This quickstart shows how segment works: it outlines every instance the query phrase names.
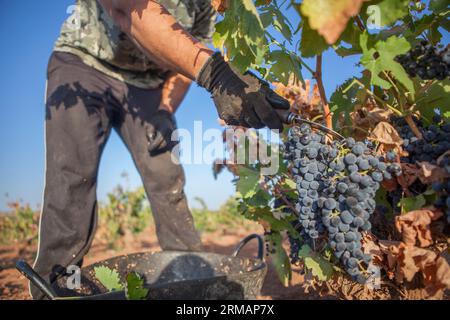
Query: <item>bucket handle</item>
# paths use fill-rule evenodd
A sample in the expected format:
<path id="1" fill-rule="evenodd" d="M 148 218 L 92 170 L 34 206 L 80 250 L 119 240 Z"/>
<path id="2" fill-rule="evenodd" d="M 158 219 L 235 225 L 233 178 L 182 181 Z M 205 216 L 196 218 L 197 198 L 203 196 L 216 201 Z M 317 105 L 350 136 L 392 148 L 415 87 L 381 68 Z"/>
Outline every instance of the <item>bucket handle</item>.
<path id="1" fill-rule="evenodd" d="M 53 300 L 56 298 L 56 294 L 47 282 L 24 260 L 19 260 L 16 264 L 16 269 L 28 279 L 32 283 L 43 293 L 50 299 Z"/>
<path id="2" fill-rule="evenodd" d="M 263 240 L 261 236 L 257 234 L 251 234 L 239 242 L 235 248 L 232 254 L 233 257 L 237 257 L 243 248 L 247 243 L 253 239 L 257 239 L 258 243 L 257 259 L 262 260 L 263 260 L 264 254 L 264 244 Z"/>

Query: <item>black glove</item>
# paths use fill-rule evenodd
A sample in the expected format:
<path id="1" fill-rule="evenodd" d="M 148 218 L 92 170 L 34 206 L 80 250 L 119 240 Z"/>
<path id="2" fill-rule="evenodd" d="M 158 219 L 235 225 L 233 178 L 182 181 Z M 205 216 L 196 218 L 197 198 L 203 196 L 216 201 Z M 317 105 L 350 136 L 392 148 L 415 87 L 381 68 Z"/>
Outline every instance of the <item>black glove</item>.
<path id="1" fill-rule="evenodd" d="M 273 108 L 288 110 L 290 107 L 289 102 L 277 94 L 270 88 L 268 84 L 250 73 L 241 74 L 224 61 L 220 53 L 217 52 L 210 57 L 202 68 L 197 78 L 197 83 L 201 86 L 205 88 L 211 93 L 220 117 L 229 125 L 257 128 L 261 128 L 266 126 L 272 129 L 282 129 L 283 125 L 281 120 Z"/>
<path id="2" fill-rule="evenodd" d="M 168 111 L 159 109 L 156 113 L 151 119 L 148 128 L 147 126 L 148 149 L 151 155 L 158 154 L 172 149 L 174 145 L 178 144 L 178 141 L 172 141 L 171 138 L 173 132 L 176 128 L 176 123 L 174 118 L 172 114 Z"/>

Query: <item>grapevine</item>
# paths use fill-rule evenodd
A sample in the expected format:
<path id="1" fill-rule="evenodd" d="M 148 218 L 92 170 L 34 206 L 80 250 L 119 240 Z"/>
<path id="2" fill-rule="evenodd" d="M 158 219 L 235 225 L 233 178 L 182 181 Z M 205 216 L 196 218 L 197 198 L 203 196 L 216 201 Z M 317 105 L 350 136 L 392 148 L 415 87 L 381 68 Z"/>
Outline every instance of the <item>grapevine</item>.
<path id="1" fill-rule="evenodd" d="M 236 178 L 240 212 L 246 217 L 260 222 L 264 227 L 268 254 L 272 259 L 281 281 L 286 284 L 290 281 L 291 265 L 300 266 L 316 280 L 331 283 L 335 272 L 357 283 L 367 284 L 374 266 L 382 271 L 383 282 L 402 287 L 420 277 L 424 297 L 443 297 L 449 286 L 442 275 L 450 273 L 449 262 L 444 259 L 450 227 L 450 87 L 449 70 L 450 48 L 444 35 L 450 10 L 441 1 L 333 1 L 311 0 L 282 2 L 278 1 L 220 1 L 220 18 L 214 36 L 214 45 L 223 51 L 234 65 L 243 71 L 250 69 L 275 85 L 278 92 L 292 103 L 291 111 L 337 131 L 346 137 L 343 141 L 334 140 L 305 124 L 293 126 L 281 134 L 282 157 L 279 172 L 271 176 L 260 175 L 261 163 L 230 167 Z M 328 97 L 322 76 L 328 71 L 323 67 L 329 51 L 342 57 L 357 56 L 363 72 L 348 79 Z M 371 28 L 370 7 L 378 6 L 381 18 L 377 23 L 379 28 Z M 287 9 L 297 12 L 297 21 L 284 13 Z M 289 243 L 289 254 L 281 246 L 285 236 Z M 255 26 L 249 34 L 249 22 Z M 311 98 L 310 85 L 313 80 L 313 94 Z"/>

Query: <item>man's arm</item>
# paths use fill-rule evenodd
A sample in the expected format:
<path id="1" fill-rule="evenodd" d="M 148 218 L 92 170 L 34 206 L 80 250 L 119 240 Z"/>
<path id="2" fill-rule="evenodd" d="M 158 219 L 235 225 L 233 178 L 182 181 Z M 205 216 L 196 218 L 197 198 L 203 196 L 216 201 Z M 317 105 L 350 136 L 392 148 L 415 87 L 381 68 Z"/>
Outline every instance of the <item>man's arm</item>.
<path id="1" fill-rule="evenodd" d="M 167 110 L 171 113 L 175 113 L 179 106 L 183 100 L 190 86 L 192 81 L 188 78 L 180 74 L 173 73 L 166 80 L 162 89 L 162 94 L 161 103 L 159 109 Z"/>
<path id="2" fill-rule="evenodd" d="M 100 3 L 115 21 L 128 36 L 135 41 L 140 48 L 158 64 L 193 80 L 196 78 L 201 68 L 213 52 L 200 42 L 194 38 L 178 24 L 175 18 L 161 5 L 157 2 L 152 0 L 99 0 Z"/>
<path id="3" fill-rule="evenodd" d="M 176 73 L 181 74 L 197 83 L 211 93 L 220 118 L 230 125 L 258 128 L 266 126 L 272 129 L 283 129 L 283 123 L 273 108 L 289 110 L 289 103 L 270 89 L 269 85 L 264 83 L 251 74 L 243 75 L 228 64 L 219 53 L 215 53 L 197 40 L 179 25 L 174 17 L 169 14 L 165 8 L 154 0 L 98 0 L 123 31 L 154 61 Z"/>

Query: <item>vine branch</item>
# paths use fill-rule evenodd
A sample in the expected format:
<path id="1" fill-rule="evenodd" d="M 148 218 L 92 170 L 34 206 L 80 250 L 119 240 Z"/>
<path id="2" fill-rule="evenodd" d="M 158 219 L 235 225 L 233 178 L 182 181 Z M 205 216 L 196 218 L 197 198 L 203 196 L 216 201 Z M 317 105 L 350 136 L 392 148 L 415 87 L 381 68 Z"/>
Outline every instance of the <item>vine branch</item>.
<path id="1" fill-rule="evenodd" d="M 329 129 L 333 129 L 332 124 L 332 119 L 331 114 L 326 96 L 326 94 L 322 78 L 322 54 L 318 54 L 316 58 L 316 70 L 314 74 L 314 78 L 315 78 L 317 83 L 320 96 L 323 108 L 324 113 L 324 117 L 326 125 Z"/>

